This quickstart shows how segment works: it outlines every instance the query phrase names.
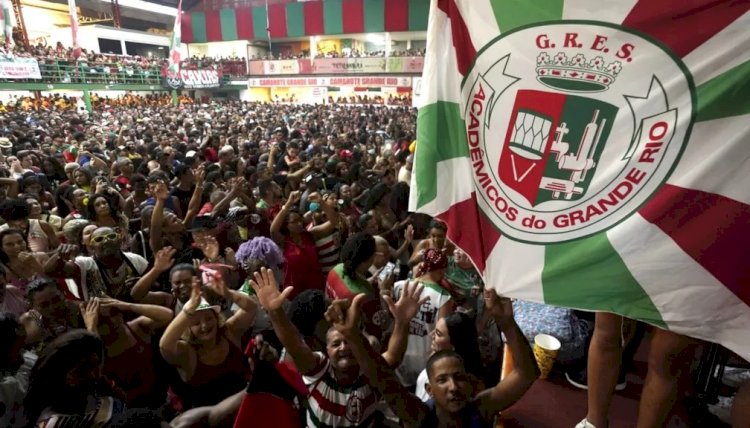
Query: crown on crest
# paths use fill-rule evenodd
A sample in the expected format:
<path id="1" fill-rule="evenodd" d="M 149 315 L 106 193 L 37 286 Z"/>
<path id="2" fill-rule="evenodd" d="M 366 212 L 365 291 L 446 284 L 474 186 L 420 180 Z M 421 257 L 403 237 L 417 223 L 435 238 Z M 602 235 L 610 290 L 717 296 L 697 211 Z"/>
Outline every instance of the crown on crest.
<path id="1" fill-rule="evenodd" d="M 584 54 L 579 53 L 569 59 L 562 51 L 551 57 L 545 52 L 541 52 L 537 58 L 537 79 L 546 86 L 566 91 L 577 92 L 600 92 L 608 89 L 622 69 L 621 61 L 615 61 L 607 64 L 602 56 L 597 56 L 588 61 Z"/>

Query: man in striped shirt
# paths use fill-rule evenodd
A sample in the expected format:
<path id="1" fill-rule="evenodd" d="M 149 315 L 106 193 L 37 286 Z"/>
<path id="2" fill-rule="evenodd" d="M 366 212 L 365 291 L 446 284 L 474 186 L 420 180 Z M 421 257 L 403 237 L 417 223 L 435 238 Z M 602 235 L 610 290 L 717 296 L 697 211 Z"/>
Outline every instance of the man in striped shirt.
<path id="1" fill-rule="evenodd" d="M 383 416 L 376 410 L 380 397 L 370 385 L 369 379 L 362 375 L 359 365 L 343 335 L 334 329 L 329 329 L 326 338 L 326 353 L 315 353 L 305 343 L 282 309 L 283 302 L 293 289 L 289 287 L 280 292 L 272 273 L 264 267 L 255 277 L 251 284 L 262 307 L 269 313 L 275 332 L 287 351 L 291 355 L 298 370 L 303 375 L 310 392 L 307 422 L 309 427 L 373 427 Z M 397 303 L 387 296 L 385 300 L 395 319 L 395 326 L 387 351 L 381 355 L 391 368 L 398 366 L 405 350 L 409 324 L 423 302 L 419 299 L 422 292 L 422 286 L 407 287 Z"/>

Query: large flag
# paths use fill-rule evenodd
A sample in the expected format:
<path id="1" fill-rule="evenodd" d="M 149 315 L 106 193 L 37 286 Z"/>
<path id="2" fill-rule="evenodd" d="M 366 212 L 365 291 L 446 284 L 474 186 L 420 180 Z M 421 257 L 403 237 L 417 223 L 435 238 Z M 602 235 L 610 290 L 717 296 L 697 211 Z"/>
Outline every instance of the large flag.
<path id="1" fill-rule="evenodd" d="M 71 27 L 71 31 L 73 51 L 73 57 L 77 59 L 81 54 L 81 48 L 78 39 L 78 31 L 79 27 L 78 24 L 77 9 L 76 5 L 75 0 L 68 0 L 69 16 Z"/>
<path id="2" fill-rule="evenodd" d="M 750 2 L 702 0 L 676 2 L 669 0 L 433 0 L 431 4 L 410 208 L 442 218 L 449 226 L 449 238 L 468 253 L 490 287 L 509 297 L 580 309 L 613 312 L 696 338 L 720 343 L 750 360 L 750 132 Z"/>
<path id="3" fill-rule="evenodd" d="M 2 40 L 7 50 L 10 50 L 14 44 L 13 36 L 14 16 L 11 0 L 0 0 L 0 27 L 2 27 Z"/>
<path id="4" fill-rule="evenodd" d="M 182 17 L 181 4 L 181 0 L 178 3 L 177 13 L 174 24 L 172 37 L 170 41 L 170 47 L 168 63 L 168 73 L 173 75 L 179 73 L 180 69 L 181 55 L 180 51 L 181 41 L 181 21 Z"/>

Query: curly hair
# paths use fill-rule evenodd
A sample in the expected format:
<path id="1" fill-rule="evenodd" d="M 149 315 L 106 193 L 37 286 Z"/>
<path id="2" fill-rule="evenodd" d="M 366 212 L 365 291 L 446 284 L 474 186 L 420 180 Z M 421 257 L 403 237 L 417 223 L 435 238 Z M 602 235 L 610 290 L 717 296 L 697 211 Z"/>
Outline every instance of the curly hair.
<path id="1" fill-rule="evenodd" d="M 97 219 L 96 207 L 95 207 L 97 199 L 102 198 L 107 202 L 109 212 L 112 219 L 116 221 L 119 220 L 119 216 L 117 207 L 113 197 L 107 194 L 103 193 L 97 193 L 90 198 L 90 202 L 87 206 L 87 216 L 89 220 L 95 222 Z"/>
<path id="2" fill-rule="evenodd" d="M 373 257 L 376 251 L 376 242 L 372 235 L 363 232 L 359 232 L 351 236 L 344 244 L 341 251 L 341 259 L 343 263 L 343 269 L 344 275 L 352 279 L 356 279 L 356 267 Z"/>
<path id="3" fill-rule="evenodd" d="M 260 236 L 245 242 L 239 246 L 235 256 L 237 262 L 244 267 L 252 259 L 264 261 L 269 266 L 280 266 L 284 261 L 282 250 L 274 241 L 267 237 Z"/>

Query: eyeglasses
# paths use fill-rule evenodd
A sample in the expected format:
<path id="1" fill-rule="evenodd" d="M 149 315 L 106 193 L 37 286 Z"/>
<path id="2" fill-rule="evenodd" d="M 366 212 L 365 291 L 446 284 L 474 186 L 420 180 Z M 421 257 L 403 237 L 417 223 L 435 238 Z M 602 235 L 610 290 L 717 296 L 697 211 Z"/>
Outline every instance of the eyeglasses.
<path id="1" fill-rule="evenodd" d="M 92 242 L 96 243 L 100 243 L 106 240 L 117 240 L 119 237 L 117 233 L 108 233 L 110 234 L 103 235 L 99 235 L 95 237 L 92 237 Z"/>

